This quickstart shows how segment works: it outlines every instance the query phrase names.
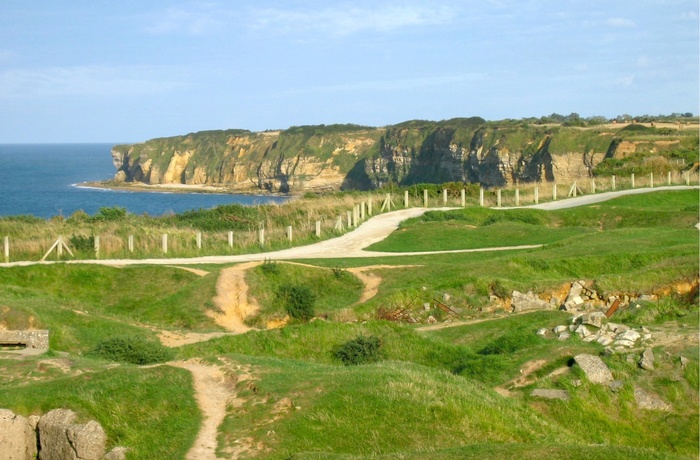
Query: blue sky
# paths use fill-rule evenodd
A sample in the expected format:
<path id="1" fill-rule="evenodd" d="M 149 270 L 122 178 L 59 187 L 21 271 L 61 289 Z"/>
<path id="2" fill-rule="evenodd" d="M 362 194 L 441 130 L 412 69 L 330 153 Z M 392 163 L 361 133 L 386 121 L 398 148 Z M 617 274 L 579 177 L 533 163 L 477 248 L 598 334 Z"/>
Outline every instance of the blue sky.
<path id="1" fill-rule="evenodd" d="M 4 0 L 0 10 L 0 143 L 29 142 L 132 142 L 208 129 L 242 128 L 257 131 L 307 124 L 351 123 L 380 126 L 412 119 L 440 120 L 456 117 L 479 116 L 492 120 L 575 112 L 585 117 L 699 112 L 699 17 L 697 0 L 483 1 L 272 1 L 79 1 L 43 2 Z"/>

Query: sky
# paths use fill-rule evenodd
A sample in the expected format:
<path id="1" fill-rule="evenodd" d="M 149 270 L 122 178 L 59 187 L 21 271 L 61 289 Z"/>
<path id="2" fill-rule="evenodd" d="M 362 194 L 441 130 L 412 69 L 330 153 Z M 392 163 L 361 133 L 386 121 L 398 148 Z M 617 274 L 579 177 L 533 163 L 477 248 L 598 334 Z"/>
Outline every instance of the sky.
<path id="1" fill-rule="evenodd" d="M 204 130 L 238 128 L 259 131 L 311 124 L 352 123 L 379 127 L 414 119 L 438 120 L 479 115 L 488 120 L 576 113 L 583 117 L 699 112 L 699 19 L 698 0 L 493 0 L 367 1 L 242 0 L 234 1 L 93 0 L 51 1 L 3 0 L 0 9 L 0 143 L 93 142 L 134 142 Z"/>

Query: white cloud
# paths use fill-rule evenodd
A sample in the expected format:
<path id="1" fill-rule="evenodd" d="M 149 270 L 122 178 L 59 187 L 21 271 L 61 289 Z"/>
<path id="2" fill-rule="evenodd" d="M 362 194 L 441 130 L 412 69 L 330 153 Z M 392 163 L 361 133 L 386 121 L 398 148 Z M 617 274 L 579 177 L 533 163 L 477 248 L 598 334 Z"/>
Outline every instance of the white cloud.
<path id="1" fill-rule="evenodd" d="M 166 69 L 142 66 L 111 67 L 107 66 L 79 66 L 75 67 L 54 67 L 35 69 L 11 69 L 0 73 L 0 98 L 7 99 L 36 98 L 58 96 L 96 96 L 139 95 L 166 92 L 184 86 L 180 83 L 163 79 L 163 74 L 168 75 L 172 73 Z"/>
<path id="2" fill-rule="evenodd" d="M 697 12 L 690 10 L 692 11 L 684 12 L 681 15 L 681 19 L 692 20 L 698 20 L 698 16 Z"/>
<path id="3" fill-rule="evenodd" d="M 224 18 L 228 15 L 211 4 L 202 4 L 197 7 L 188 9 L 179 7 L 173 7 L 159 13 L 151 25 L 144 27 L 144 30 L 148 33 L 156 35 L 162 35 L 174 33 L 182 33 L 190 35 L 201 35 L 221 30 L 226 22 Z"/>
<path id="4" fill-rule="evenodd" d="M 615 18 L 611 18 L 607 19 L 606 24 L 612 27 L 624 28 L 628 28 L 635 27 L 636 25 L 632 20 L 625 18 L 621 18 L 617 17 Z"/>
<path id="5" fill-rule="evenodd" d="M 368 9 L 345 5 L 333 8 L 328 8 L 317 11 L 297 11 L 278 9 L 271 9 L 257 10 L 252 13 L 253 27 L 260 29 L 273 29 L 284 32 L 314 30 L 323 30 L 339 35 L 347 35 L 366 30 L 372 30 L 382 32 L 390 31 L 409 26 L 434 25 L 447 23 L 454 19 L 456 12 L 448 7 L 428 7 L 408 5 L 398 6 L 386 6 Z"/>

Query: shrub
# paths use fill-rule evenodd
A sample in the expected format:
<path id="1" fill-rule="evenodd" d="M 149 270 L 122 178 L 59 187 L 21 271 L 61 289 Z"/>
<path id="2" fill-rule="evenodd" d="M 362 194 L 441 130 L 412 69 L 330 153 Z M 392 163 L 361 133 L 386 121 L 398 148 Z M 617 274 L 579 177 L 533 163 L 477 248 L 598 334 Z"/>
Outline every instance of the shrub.
<path id="1" fill-rule="evenodd" d="M 123 362 L 140 365 L 162 362 L 172 359 L 173 355 L 172 351 L 159 343 L 154 341 L 149 341 L 141 337 L 131 336 L 132 337 L 115 337 L 107 339 L 99 343 L 88 355 L 108 360 Z"/>
<path id="2" fill-rule="evenodd" d="M 260 267 L 260 270 L 266 275 L 278 275 L 280 272 L 280 268 L 279 264 L 268 259 L 266 259 Z"/>
<path id="3" fill-rule="evenodd" d="M 282 305 L 291 318 L 302 321 L 309 321 L 314 315 L 314 305 L 316 297 L 309 287 L 304 285 L 283 285 L 278 290 L 276 294 L 277 299 Z"/>
<path id="4" fill-rule="evenodd" d="M 121 220 L 127 216 L 127 210 L 123 207 L 116 206 L 112 207 L 100 207 L 97 213 L 89 219 L 93 222 L 108 222 Z"/>
<path id="5" fill-rule="evenodd" d="M 95 240 L 94 236 L 72 235 L 70 238 L 70 243 L 72 247 L 79 251 L 90 251 L 94 249 Z"/>
<path id="6" fill-rule="evenodd" d="M 342 362 L 347 366 L 352 365 L 357 365 L 376 362 L 381 358 L 381 348 L 382 344 L 380 338 L 373 336 L 363 336 L 361 335 L 339 346 L 334 353 L 334 357 Z"/>

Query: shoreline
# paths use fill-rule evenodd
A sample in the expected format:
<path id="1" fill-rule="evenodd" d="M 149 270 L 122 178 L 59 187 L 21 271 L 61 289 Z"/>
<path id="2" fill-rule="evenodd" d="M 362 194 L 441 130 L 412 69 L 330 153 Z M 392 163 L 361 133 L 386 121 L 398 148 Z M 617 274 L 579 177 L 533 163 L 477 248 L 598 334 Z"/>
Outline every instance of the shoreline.
<path id="1" fill-rule="evenodd" d="M 109 181 L 93 181 L 76 183 L 71 185 L 80 188 L 88 188 L 117 191 L 158 193 L 179 194 L 206 194 L 229 195 L 270 196 L 294 198 L 293 194 L 276 193 L 268 192 L 261 190 L 233 190 L 227 187 L 202 184 L 148 184 L 140 182 L 135 183 L 117 182 Z"/>

